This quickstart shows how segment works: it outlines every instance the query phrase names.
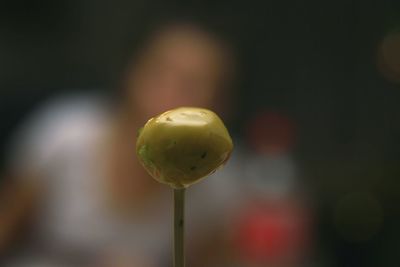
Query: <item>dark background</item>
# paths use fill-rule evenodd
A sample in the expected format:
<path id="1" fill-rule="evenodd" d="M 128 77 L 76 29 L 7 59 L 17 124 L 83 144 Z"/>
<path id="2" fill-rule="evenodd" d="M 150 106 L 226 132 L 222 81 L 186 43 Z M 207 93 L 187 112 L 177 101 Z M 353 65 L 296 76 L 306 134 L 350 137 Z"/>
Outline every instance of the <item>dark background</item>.
<path id="1" fill-rule="evenodd" d="M 321 249 L 321 257 L 327 257 L 332 266 L 400 266 L 400 260 L 396 253 L 400 252 L 400 210 L 398 206 L 400 200 L 400 86 L 386 80 L 378 70 L 376 62 L 378 46 L 386 34 L 400 27 L 400 1 L 378 0 L 364 1 L 346 0 L 324 1 L 311 0 L 293 1 L 198 1 L 192 4 L 199 6 L 202 10 L 229 22 L 241 59 L 242 80 L 239 87 L 239 99 L 233 126 L 239 135 L 243 134 L 248 119 L 261 110 L 274 110 L 288 115 L 297 123 L 298 132 L 295 156 L 300 165 L 305 182 L 312 190 L 318 213 L 318 245 Z M 143 20 L 169 5 L 142 0 L 130 1 L 80 0 L 4 1 L 0 1 L 0 117 L 1 169 L 4 169 L 8 139 L 24 117 L 46 99 L 65 91 L 81 91 L 107 88 L 110 83 L 114 65 L 128 27 L 133 24 L 139 28 Z M 377 235 L 365 242 L 350 242 L 341 237 L 331 224 L 333 204 L 341 195 L 354 190 L 368 190 L 377 195 L 384 212 L 383 226 Z M 356 221 L 352 227 L 359 227 Z"/>

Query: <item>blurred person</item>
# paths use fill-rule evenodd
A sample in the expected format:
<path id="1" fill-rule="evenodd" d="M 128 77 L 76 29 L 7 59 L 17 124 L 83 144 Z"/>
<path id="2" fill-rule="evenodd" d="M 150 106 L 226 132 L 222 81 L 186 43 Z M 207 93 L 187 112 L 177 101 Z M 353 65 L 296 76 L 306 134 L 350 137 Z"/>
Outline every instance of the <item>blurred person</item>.
<path id="1" fill-rule="evenodd" d="M 227 44 L 197 23 L 187 21 L 171 20 L 154 28 L 139 48 L 135 56 L 131 56 L 120 78 L 117 102 L 94 94 L 64 96 L 49 103 L 26 123 L 16 135 L 11 155 L 7 182 L 2 186 L 0 222 L 0 253 L 5 253 L 23 227 L 28 225 L 32 233 L 22 256 L 10 260 L 9 266 L 58 266 L 121 267 L 125 266 L 146 267 L 169 266 L 171 249 L 170 245 L 172 226 L 172 198 L 169 188 L 159 184 L 149 177 L 135 157 L 135 146 L 136 132 L 149 118 L 166 110 L 180 106 L 196 106 L 226 112 L 230 93 L 228 89 L 232 80 L 233 57 Z M 229 217 L 235 202 L 231 201 L 235 191 L 232 178 L 239 173 L 235 168 L 239 165 L 232 162 L 224 172 L 192 189 L 187 200 L 188 253 L 202 253 L 187 257 L 189 261 L 196 259 L 191 266 L 224 266 L 224 249 L 217 246 L 225 239 L 218 235 Z"/>
<path id="2" fill-rule="evenodd" d="M 301 176 L 297 162 L 292 155 L 296 144 L 296 123 L 292 118 L 282 112 L 267 110 L 259 110 L 248 120 L 245 137 L 252 152 L 247 154 L 242 167 L 247 181 L 241 185 L 241 194 L 247 196 L 243 199 L 235 212 L 235 217 L 231 226 L 232 237 L 235 245 L 234 253 L 238 266 L 255 267 L 271 266 L 276 267 L 298 267 L 314 265 L 312 257 L 313 241 L 313 214 L 308 189 L 301 180 Z"/>

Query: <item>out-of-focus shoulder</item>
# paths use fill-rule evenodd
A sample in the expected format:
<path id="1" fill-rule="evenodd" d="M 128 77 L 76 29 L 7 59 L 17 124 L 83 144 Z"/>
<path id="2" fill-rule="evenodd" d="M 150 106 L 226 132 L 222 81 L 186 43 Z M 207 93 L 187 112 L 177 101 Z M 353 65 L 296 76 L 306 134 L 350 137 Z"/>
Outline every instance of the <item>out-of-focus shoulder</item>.
<path id="1" fill-rule="evenodd" d="M 11 167 L 18 167 L 21 165 L 40 165 L 48 160 L 55 154 L 67 147 L 76 147 L 88 145 L 90 141 L 95 139 L 96 135 L 101 132 L 109 116 L 109 107 L 106 98 L 93 94 L 77 94 L 75 95 L 62 95 L 46 102 L 36 111 L 29 115 L 25 122 L 21 124 L 10 140 L 9 153 L 9 158 Z"/>
<path id="2" fill-rule="evenodd" d="M 47 131 L 65 130 L 69 133 L 68 128 L 84 127 L 86 125 L 92 126 L 96 123 L 99 123 L 108 116 L 108 106 L 106 100 L 101 96 L 93 94 L 76 94 L 72 95 L 62 95 L 49 100 L 42 104 L 42 105 L 37 111 L 33 112 L 21 126 L 20 131 L 29 134 L 33 134 L 33 132 L 38 131 L 44 133 Z"/>
<path id="3" fill-rule="evenodd" d="M 51 99 L 42 104 L 42 106 L 28 117 L 26 123 L 29 126 L 33 126 L 36 124 L 44 124 L 56 128 L 61 127 L 64 125 L 69 125 L 78 123 L 83 120 L 91 120 L 104 118 L 108 115 L 109 109 L 108 103 L 105 98 L 100 95 L 90 94 L 72 94 L 70 95 L 62 95 Z"/>

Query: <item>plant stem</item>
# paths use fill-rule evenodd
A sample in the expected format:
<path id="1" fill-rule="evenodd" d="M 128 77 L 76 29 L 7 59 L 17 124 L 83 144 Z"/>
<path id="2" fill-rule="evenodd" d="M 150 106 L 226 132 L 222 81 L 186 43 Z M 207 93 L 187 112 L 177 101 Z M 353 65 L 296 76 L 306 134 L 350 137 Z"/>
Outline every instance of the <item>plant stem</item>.
<path id="1" fill-rule="evenodd" d="M 184 250 L 184 218 L 185 196 L 185 188 L 180 189 L 174 189 L 174 267 L 184 267 L 185 263 Z"/>

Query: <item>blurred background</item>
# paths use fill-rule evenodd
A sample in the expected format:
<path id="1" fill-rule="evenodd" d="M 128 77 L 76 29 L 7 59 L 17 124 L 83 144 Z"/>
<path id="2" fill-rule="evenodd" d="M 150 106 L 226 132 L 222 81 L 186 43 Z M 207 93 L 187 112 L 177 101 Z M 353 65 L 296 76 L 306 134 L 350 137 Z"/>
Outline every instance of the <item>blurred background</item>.
<path id="1" fill-rule="evenodd" d="M 192 256 L 194 262 L 209 257 L 209 266 L 400 266 L 400 208 L 400 43 L 400 2 L 393 0 L 367 1 L 342 0 L 328 1 L 194 1 L 190 3 L 132 0 L 86 0 L 22 1 L 2 1 L 0 11 L 0 114 L 2 123 L 0 132 L 1 182 L 7 185 L 10 158 L 14 157 L 14 147 L 26 122 L 51 101 L 67 95 L 105 95 L 115 97 L 115 82 L 121 75 L 122 60 L 128 62 L 127 47 L 142 42 L 142 33 L 153 19 L 181 10 L 192 10 L 186 14 L 189 19 L 201 17 L 209 29 L 230 48 L 230 59 L 221 59 L 223 67 L 235 65 L 234 78 L 229 78 L 235 89 L 224 91 L 220 106 L 209 104 L 217 109 L 223 106 L 221 113 L 237 141 L 238 147 L 223 176 L 229 176 L 229 169 L 238 176 L 230 186 L 220 185 L 227 197 L 219 202 L 229 201 L 230 223 L 225 225 L 228 253 L 214 242 L 207 243 L 215 251 L 222 250 L 231 261 L 217 257 L 200 246 L 199 253 Z M 23 236 L 2 258 L 10 262 L 22 252 L 28 255 Z M 170 266 L 168 256 L 161 264 L 110 264 L 105 266 Z M 188 35 L 194 45 L 212 38 Z M 41 266 L 103 266 L 94 264 L 85 265 L 80 262 L 72 265 L 36 265 Z M 152 98 L 155 104 L 164 107 L 162 93 L 159 98 Z M 169 237 L 165 237 L 166 251 L 158 254 L 169 254 Z M 158 226 L 157 233 L 171 230 L 168 226 Z M 222 49 L 219 45 L 214 44 L 213 49 Z M 145 54 L 143 48 L 134 48 Z M 215 53 L 221 55 L 226 48 Z M 87 125 L 84 120 L 78 127 Z M 189 99 L 187 103 L 198 103 Z"/>

